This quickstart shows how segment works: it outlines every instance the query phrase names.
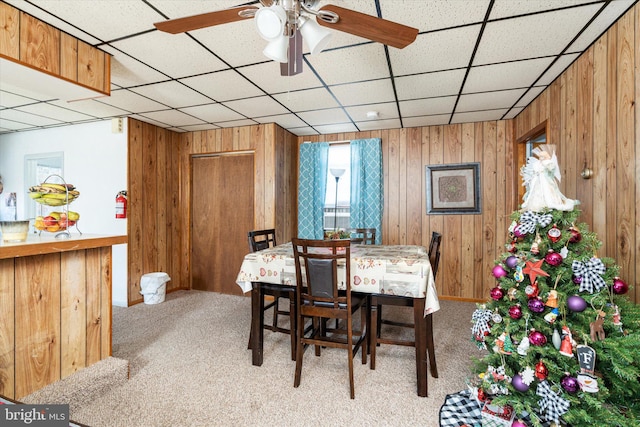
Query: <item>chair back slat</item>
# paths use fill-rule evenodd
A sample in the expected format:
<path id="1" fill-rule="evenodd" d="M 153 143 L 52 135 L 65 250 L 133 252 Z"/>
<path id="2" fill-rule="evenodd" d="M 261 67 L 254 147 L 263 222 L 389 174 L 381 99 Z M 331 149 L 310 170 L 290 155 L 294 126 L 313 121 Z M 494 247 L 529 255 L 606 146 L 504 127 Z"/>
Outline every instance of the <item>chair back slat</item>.
<path id="1" fill-rule="evenodd" d="M 374 245 L 376 240 L 376 228 L 354 228 L 350 230 L 351 236 L 351 243 L 354 243 L 368 245 Z"/>
<path id="2" fill-rule="evenodd" d="M 263 230 L 254 230 L 248 232 L 248 237 L 249 247 L 251 252 L 255 252 L 276 246 L 275 229 L 265 229 Z"/>
<path id="3" fill-rule="evenodd" d="M 438 269 L 440 257 L 440 247 L 442 238 L 441 234 L 436 232 L 432 232 L 432 236 L 429 247 L 429 258 L 432 269 L 432 272 L 435 280 Z"/>

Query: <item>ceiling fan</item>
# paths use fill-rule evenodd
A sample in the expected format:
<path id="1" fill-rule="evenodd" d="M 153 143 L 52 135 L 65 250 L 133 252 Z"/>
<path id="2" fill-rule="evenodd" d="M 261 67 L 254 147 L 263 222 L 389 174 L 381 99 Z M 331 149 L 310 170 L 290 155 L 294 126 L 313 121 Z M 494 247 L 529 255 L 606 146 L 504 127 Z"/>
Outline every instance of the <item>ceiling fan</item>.
<path id="1" fill-rule="evenodd" d="M 263 52 L 267 57 L 281 63 L 281 75 L 290 76 L 302 72 L 302 43 L 303 37 L 312 54 L 317 54 L 327 46 L 332 33 L 325 28 L 330 28 L 358 36 L 393 47 L 402 49 L 416 40 L 418 29 L 341 7 L 329 4 L 316 8 L 320 0 L 259 0 L 260 6 L 249 4 L 227 9 L 154 23 L 157 30 L 175 34 L 253 18 L 259 33 L 268 43 Z"/>

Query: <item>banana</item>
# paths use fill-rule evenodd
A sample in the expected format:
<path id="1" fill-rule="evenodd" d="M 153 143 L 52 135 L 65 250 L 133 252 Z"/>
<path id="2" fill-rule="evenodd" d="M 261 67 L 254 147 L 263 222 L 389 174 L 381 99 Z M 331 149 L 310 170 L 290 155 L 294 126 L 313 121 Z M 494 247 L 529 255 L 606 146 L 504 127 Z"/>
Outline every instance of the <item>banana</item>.
<path id="1" fill-rule="evenodd" d="M 37 199 L 41 197 L 42 197 L 43 194 L 39 192 L 29 192 L 29 197 L 33 199 Z"/>
<path id="2" fill-rule="evenodd" d="M 66 193 L 47 193 L 49 194 L 44 194 L 43 193 L 42 198 L 53 199 L 58 199 L 65 200 L 68 198 L 67 197 Z"/>
<path id="3" fill-rule="evenodd" d="M 61 184 L 47 183 L 43 183 L 42 182 L 41 187 L 48 188 L 50 188 L 56 191 L 57 192 L 65 192 L 67 191 L 67 187 L 66 186 Z"/>

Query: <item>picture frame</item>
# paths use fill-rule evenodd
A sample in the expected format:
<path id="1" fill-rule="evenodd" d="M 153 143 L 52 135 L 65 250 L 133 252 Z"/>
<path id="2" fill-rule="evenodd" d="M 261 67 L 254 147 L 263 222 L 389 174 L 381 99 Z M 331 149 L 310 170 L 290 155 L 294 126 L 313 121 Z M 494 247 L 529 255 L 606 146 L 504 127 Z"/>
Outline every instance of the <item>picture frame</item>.
<path id="1" fill-rule="evenodd" d="M 476 162 L 466 163 L 435 165 L 426 165 L 426 214 L 481 214 L 480 183 L 480 163 Z"/>

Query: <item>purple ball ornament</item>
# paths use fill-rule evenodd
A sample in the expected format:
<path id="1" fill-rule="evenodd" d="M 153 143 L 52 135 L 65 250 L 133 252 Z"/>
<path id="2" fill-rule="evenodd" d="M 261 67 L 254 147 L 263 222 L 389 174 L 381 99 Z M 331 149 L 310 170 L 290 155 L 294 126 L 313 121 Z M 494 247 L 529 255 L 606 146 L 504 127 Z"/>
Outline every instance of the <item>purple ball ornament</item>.
<path id="1" fill-rule="evenodd" d="M 517 419 L 519 420 L 514 420 L 512 424 L 511 423 L 511 427 L 528 427 L 527 424 L 522 421 L 523 420 Z"/>
<path id="2" fill-rule="evenodd" d="M 510 268 L 510 269 L 514 269 L 517 265 L 518 261 L 518 258 L 517 257 L 512 255 L 512 256 L 507 257 L 505 261 L 506 266 Z"/>
<path id="3" fill-rule="evenodd" d="M 546 336 L 540 332 L 534 330 L 530 333 L 528 339 L 529 337 L 530 344 L 538 346 L 543 346 L 546 344 L 547 340 Z"/>
<path id="4" fill-rule="evenodd" d="M 516 390 L 521 392 L 525 392 L 529 389 L 529 385 L 523 382 L 523 377 L 519 374 L 515 374 L 512 378 L 512 379 L 511 383 Z"/>
<path id="5" fill-rule="evenodd" d="M 558 253 L 551 250 L 545 255 L 545 260 L 549 265 L 554 266 L 558 266 L 562 263 L 563 259 L 561 254 Z"/>
<path id="6" fill-rule="evenodd" d="M 491 298 L 497 301 L 501 300 L 502 299 L 504 295 L 504 291 L 498 286 L 491 289 L 490 294 Z"/>
<path id="7" fill-rule="evenodd" d="M 509 313 L 510 317 L 516 320 L 520 319 L 522 316 L 522 311 L 520 305 L 514 305 L 509 308 Z"/>
<path id="8" fill-rule="evenodd" d="M 613 281 L 612 289 L 615 294 L 619 295 L 627 293 L 629 288 L 627 284 L 618 277 L 615 277 Z"/>
<path id="9" fill-rule="evenodd" d="M 506 271 L 502 265 L 498 264 L 499 265 L 494 266 L 492 270 L 492 272 L 493 276 L 497 279 L 507 276 L 507 272 Z"/>
<path id="10" fill-rule="evenodd" d="M 518 226 L 517 225 L 513 232 L 513 235 L 517 238 L 521 238 L 525 236 L 526 234 L 521 232 Z"/>
<path id="11" fill-rule="evenodd" d="M 582 277 L 580 276 L 573 276 L 572 280 L 574 283 L 575 284 L 580 285 L 582 281 Z"/>
<path id="12" fill-rule="evenodd" d="M 528 300 L 528 307 L 532 312 L 539 313 L 543 312 L 545 310 L 545 306 L 543 301 L 540 298 L 536 297 Z"/>
<path id="13" fill-rule="evenodd" d="M 575 393 L 580 389 L 579 384 L 577 378 L 570 376 L 570 374 L 569 373 L 565 373 L 561 380 L 561 385 L 563 389 L 569 393 Z"/>
<path id="14" fill-rule="evenodd" d="M 580 312 L 584 311 L 587 307 L 587 302 L 581 297 L 577 295 L 574 295 L 567 298 L 567 305 L 570 310 L 574 312 Z"/>

